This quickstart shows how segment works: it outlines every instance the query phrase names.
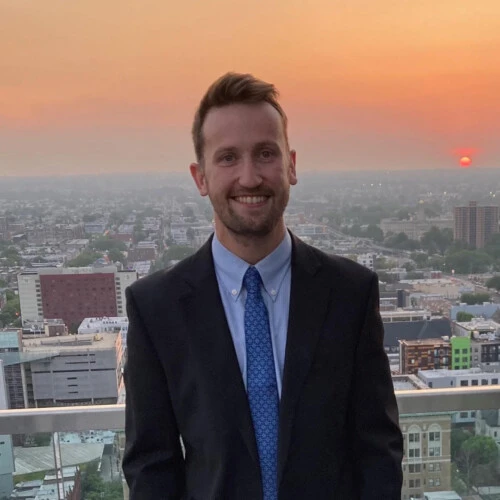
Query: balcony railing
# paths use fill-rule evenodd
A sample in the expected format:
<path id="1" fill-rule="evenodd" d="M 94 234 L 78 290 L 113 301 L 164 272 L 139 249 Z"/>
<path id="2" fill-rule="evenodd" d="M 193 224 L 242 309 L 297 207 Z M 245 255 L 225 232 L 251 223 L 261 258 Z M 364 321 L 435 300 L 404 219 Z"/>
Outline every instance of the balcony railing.
<path id="1" fill-rule="evenodd" d="M 423 492 L 453 490 L 460 486 L 455 479 L 458 469 L 451 456 L 450 437 L 452 430 L 462 428 L 454 420 L 464 414 L 469 417 L 469 431 L 481 433 L 480 428 L 472 416 L 490 410 L 500 410 L 500 386 L 485 386 L 442 389 L 407 390 L 396 391 L 402 426 L 405 437 L 406 456 L 403 465 L 405 476 L 402 498 L 423 498 Z M 58 471 L 63 475 L 64 467 L 87 463 L 70 457 L 71 437 L 79 436 L 85 438 L 92 437 L 94 445 L 88 445 L 89 451 L 86 456 L 92 455 L 96 436 L 107 436 L 109 446 L 98 451 L 99 472 L 107 483 L 119 481 L 123 488 L 123 498 L 127 498 L 127 489 L 120 470 L 120 461 L 123 448 L 123 432 L 125 421 L 124 405 L 103 405 L 99 406 L 74 406 L 0 411 L 0 436 L 44 436 L 46 440 L 45 452 L 48 457 L 45 469 L 38 467 L 39 471 L 46 470 L 49 478 L 51 471 Z M 44 450 L 40 448 L 15 447 L 16 470 L 12 472 L 13 484 L 26 485 L 33 479 L 33 474 L 22 474 L 23 457 L 29 457 L 25 461 L 30 463 L 30 455 Z M 500 473 L 498 477 L 494 475 L 490 487 L 500 490 Z M 421 431 L 418 438 L 414 438 L 415 426 L 420 426 Z M 61 479 L 57 485 L 63 492 L 65 485 Z M 474 483 L 472 487 L 475 494 L 480 491 Z M 439 431 L 435 432 L 436 423 L 442 426 Z M 464 480 L 461 484 L 463 491 L 467 489 Z M 500 447 L 500 437 L 496 442 Z M 61 494 L 58 498 L 67 498 Z M 439 438 L 439 446 L 435 440 Z M 415 455 L 417 447 L 420 451 Z"/>
<path id="2" fill-rule="evenodd" d="M 18 434 L 47 432 L 96 430 L 123 429 L 125 424 L 124 404 L 111 405 L 55 407 L 39 409 L 0 410 L 0 434 Z M 447 389 L 405 390 L 396 392 L 400 414 L 421 414 L 439 412 L 457 412 L 462 411 L 500 409 L 500 386 L 481 386 Z"/>

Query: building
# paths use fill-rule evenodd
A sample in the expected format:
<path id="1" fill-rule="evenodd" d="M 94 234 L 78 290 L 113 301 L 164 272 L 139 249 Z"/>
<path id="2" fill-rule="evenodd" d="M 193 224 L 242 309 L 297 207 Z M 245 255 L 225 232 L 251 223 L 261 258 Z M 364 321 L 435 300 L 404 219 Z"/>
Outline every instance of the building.
<path id="1" fill-rule="evenodd" d="M 400 360 L 399 365 L 401 374 L 417 374 L 419 370 L 432 370 L 442 368 L 450 368 L 451 363 L 450 359 L 452 354 L 450 340 L 445 338 L 433 338 L 435 339 L 415 340 L 400 340 L 400 350 L 399 354 Z"/>
<path id="2" fill-rule="evenodd" d="M 75 330 L 85 317 L 108 317 L 125 316 L 126 309 L 125 289 L 138 278 L 136 271 L 118 271 L 116 266 L 106 266 L 98 268 L 87 267 L 83 268 L 59 268 L 41 269 L 21 272 L 18 276 L 18 283 L 23 326 L 42 323 L 44 319 L 53 318 L 62 319 L 70 329 Z"/>
<path id="3" fill-rule="evenodd" d="M 476 339 L 484 338 L 485 339 L 494 340 L 495 337 L 500 336 L 500 324 L 492 320 L 484 320 L 480 318 L 472 318 L 472 320 L 468 322 L 453 322 L 453 328 L 454 334 L 458 336 L 465 336 Z"/>
<path id="4" fill-rule="evenodd" d="M 384 234 L 392 233 L 396 234 L 403 233 L 407 235 L 409 239 L 418 240 L 427 232 L 431 230 L 432 227 L 436 227 L 441 230 L 444 229 L 453 229 L 453 218 L 437 218 L 435 219 L 429 219 L 421 220 L 415 219 L 409 220 L 387 219 L 381 219 L 380 227 Z"/>
<path id="5" fill-rule="evenodd" d="M 484 371 L 480 368 L 465 369 L 453 370 L 448 369 L 428 370 L 418 370 L 418 377 L 430 388 L 472 387 L 476 386 L 493 385 L 499 385 L 500 371 Z"/>
<path id="6" fill-rule="evenodd" d="M 499 218 L 499 206 L 478 206 L 476 201 L 471 201 L 468 206 L 459 206 L 454 208 L 454 239 L 465 242 L 474 248 L 483 248 L 492 235 L 499 232 L 499 228 L 498 224 Z"/>
<path id="7" fill-rule="evenodd" d="M 0 240 L 7 240 L 8 238 L 8 233 L 7 235 L 8 227 L 8 220 L 6 216 L 0 216 Z"/>
<path id="8" fill-rule="evenodd" d="M 27 407 L 27 402 L 24 387 L 24 373 L 21 364 L 13 362 L 22 350 L 22 335 L 21 330 L 0 330 L 0 357 L 4 362 L 4 374 L 6 386 L 7 407 L 11 409 L 21 409 Z"/>
<path id="9" fill-rule="evenodd" d="M 451 342 L 452 350 L 451 367 L 453 370 L 466 369 L 470 368 L 471 364 L 471 337 L 462 337 L 452 336 L 450 342 Z"/>
<path id="10" fill-rule="evenodd" d="M 439 297 L 455 300 L 461 297 L 462 294 L 476 291 L 474 285 L 472 285 L 457 279 L 424 279 L 408 280 L 401 280 L 400 285 L 406 285 L 410 286 L 413 292 L 417 292 L 420 294 L 431 295 L 436 298 Z"/>
<path id="11" fill-rule="evenodd" d="M 434 492 L 451 490 L 451 414 L 447 413 L 403 415 L 399 419 L 404 441 L 404 455 L 402 464 L 404 479 L 401 499 L 406 500 L 420 498 L 424 498 L 424 492 Z"/>
<path id="12" fill-rule="evenodd" d="M 86 334 L 109 333 L 118 333 L 128 326 L 128 319 L 125 315 L 120 317 L 112 317 L 90 318 L 85 318 L 78 328 L 78 334 Z"/>
<path id="13" fill-rule="evenodd" d="M 374 265 L 376 257 L 376 255 L 372 253 L 368 253 L 366 254 L 362 254 L 357 256 L 357 262 L 367 268 L 373 271 L 374 269 Z"/>
<path id="14" fill-rule="evenodd" d="M 458 312 L 464 312 L 472 315 L 476 317 L 480 317 L 486 319 L 491 319 L 500 309 L 500 304 L 496 303 L 485 302 L 482 304 L 476 304 L 470 305 L 463 303 L 451 307 L 450 316 L 451 320 L 456 320 Z"/>
<path id="15" fill-rule="evenodd" d="M 391 310 L 381 311 L 381 316 L 384 323 L 397 322 L 425 321 L 431 319 L 431 315 L 430 311 L 426 310 L 410 309 L 405 309 L 399 308 L 395 310 Z"/>
<path id="16" fill-rule="evenodd" d="M 414 341 L 440 338 L 451 337 L 451 326 L 450 321 L 446 318 L 437 318 L 429 320 L 427 319 L 412 321 L 400 321 L 384 323 L 384 346 L 387 353 L 400 353 L 400 345 L 399 341 L 405 340 Z"/>
<path id="17" fill-rule="evenodd" d="M 28 393 L 33 395 L 29 405 L 40 407 L 91 404 L 113 404 L 117 402 L 118 394 L 118 388 L 122 381 L 122 363 L 123 347 L 121 337 L 118 333 L 108 333 L 104 334 L 83 334 L 49 338 L 24 340 L 24 352 L 28 354 L 36 354 L 44 357 L 30 363 L 30 369 L 27 377 Z"/>
<path id="18" fill-rule="evenodd" d="M 12 438 L 10 435 L 0 435 L 0 498 L 10 498 L 10 496 L 14 486 L 13 479 L 13 474 L 15 467 Z M 0 359 L 0 410 L 8 409 L 8 404 L 6 388 L 6 382 L 4 376 L 4 368 L 2 359 Z"/>

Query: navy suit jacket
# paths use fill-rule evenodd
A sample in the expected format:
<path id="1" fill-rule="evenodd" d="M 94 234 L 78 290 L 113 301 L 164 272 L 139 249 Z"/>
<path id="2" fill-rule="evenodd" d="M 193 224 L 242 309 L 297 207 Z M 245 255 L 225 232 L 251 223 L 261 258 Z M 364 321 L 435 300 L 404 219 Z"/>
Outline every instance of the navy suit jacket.
<path id="1" fill-rule="evenodd" d="M 126 394 L 126 441 L 123 468 L 132 500 L 184 499 L 195 500 L 262 500 L 260 470 L 249 405 L 218 288 L 212 256 L 210 239 L 197 253 L 181 262 L 168 272 L 161 271 L 136 282 L 127 289 L 127 308 L 130 321 L 127 340 L 128 356 L 125 372 Z M 375 273 L 349 260 L 326 254 L 293 237 L 290 309 L 282 392 L 279 411 L 278 475 L 279 499 L 397 500 L 401 499 L 403 445 L 388 361 L 383 346 L 383 327 L 379 312 L 378 280 Z"/>

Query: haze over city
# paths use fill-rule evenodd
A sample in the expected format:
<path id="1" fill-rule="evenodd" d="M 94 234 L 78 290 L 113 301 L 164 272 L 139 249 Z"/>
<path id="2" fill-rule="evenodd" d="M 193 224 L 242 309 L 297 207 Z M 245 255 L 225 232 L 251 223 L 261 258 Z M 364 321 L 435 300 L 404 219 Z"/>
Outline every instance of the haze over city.
<path id="1" fill-rule="evenodd" d="M 291 144 L 297 149 L 299 172 L 349 170 L 458 169 L 461 155 L 472 156 L 472 169 L 499 167 L 500 87 L 500 4 L 494 0 L 393 1 L 288 1 L 237 3 L 224 0 L 209 2 L 126 2 L 88 0 L 84 2 L 0 0 L 0 44 L 4 49 L 0 58 L 0 176 L 34 176 L 149 171 L 185 171 L 193 156 L 190 134 L 193 113 L 203 92 L 212 81 L 227 71 L 250 72 L 277 85 L 289 117 Z"/>

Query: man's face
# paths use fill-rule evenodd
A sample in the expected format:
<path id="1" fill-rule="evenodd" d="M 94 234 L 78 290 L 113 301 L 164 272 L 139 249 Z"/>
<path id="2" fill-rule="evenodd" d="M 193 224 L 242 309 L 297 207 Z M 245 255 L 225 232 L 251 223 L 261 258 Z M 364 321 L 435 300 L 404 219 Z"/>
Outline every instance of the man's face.
<path id="1" fill-rule="evenodd" d="M 262 237 L 270 234 L 282 220 L 283 213 L 288 202 L 290 185 L 296 185 L 295 152 L 288 150 L 281 117 L 277 111 L 268 103 L 251 105 L 245 104 L 234 104 L 210 110 L 205 120 L 202 131 L 204 139 L 203 166 L 196 164 L 191 165 L 191 173 L 202 196 L 209 196 L 216 215 L 216 224 L 222 224 L 234 235 Z"/>

